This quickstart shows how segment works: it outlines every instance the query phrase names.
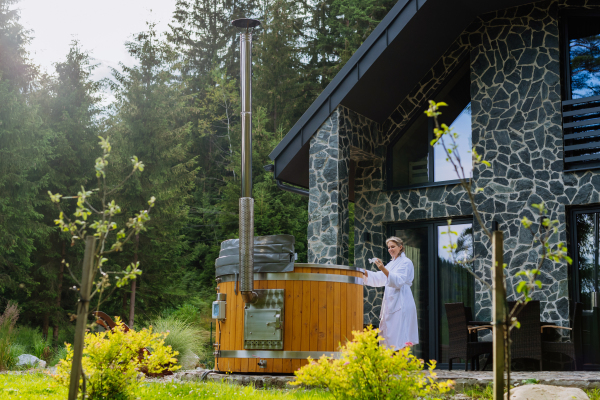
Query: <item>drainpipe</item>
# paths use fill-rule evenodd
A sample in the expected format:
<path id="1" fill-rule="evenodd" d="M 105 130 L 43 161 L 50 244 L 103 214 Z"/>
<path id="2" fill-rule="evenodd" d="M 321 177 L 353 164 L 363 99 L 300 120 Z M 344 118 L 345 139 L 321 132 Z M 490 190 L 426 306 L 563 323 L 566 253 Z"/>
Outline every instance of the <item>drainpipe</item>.
<path id="1" fill-rule="evenodd" d="M 254 201 L 252 197 L 252 147 L 251 80 L 251 69 L 252 33 L 251 29 L 260 25 L 259 21 L 252 19 L 240 19 L 232 21 L 232 25 L 239 28 L 245 28 L 245 32 L 240 33 L 240 58 L 241 92 L 242 152 L 241 185 L 241 196 L 239 200 L 239 240 L 240 292 L 245 303 L 255 303 L 258 297 L 254 289 L 254 270 L 253 263 L 254 241 Z"/>

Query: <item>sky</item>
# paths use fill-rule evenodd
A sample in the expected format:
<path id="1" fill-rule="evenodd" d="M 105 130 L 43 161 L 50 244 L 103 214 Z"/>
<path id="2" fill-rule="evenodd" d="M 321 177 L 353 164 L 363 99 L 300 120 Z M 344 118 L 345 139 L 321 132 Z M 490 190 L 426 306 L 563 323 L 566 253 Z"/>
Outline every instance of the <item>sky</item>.
<path id="1" fill-rule="evenodd" d="M 32 31 L 33 40 L 29 46 L 30 57 L 33 63 L 40 65 L 46 72 L 54 72 L 53 64 L 66 58 L 71 40 L 78 40 L 82 49 L 89 52 L 98 66 L 92 77 L 95 80 L 110 77 L 110 67 L 117 68 L 120 61 L 131 67 L 135 62 L 126 51 L 125 42 L 133 39 L 133 35 L 146 29 L 146 20 L 156 23 L 158 32 L 167 31 L 175 6 L 176 0 L 105 0 L 101 1 L 79 0 L 21 0 L 14 6 L 20 10 L 21 18 L 20 23 L 28 30 Z"/>

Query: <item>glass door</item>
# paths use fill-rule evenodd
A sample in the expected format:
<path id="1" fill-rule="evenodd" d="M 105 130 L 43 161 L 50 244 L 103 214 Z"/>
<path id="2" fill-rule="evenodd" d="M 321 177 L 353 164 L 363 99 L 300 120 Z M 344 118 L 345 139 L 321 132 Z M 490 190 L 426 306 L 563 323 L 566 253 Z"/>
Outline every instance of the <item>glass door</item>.
<path id="1" fill-rule="evenodd" d="M 429 300 L 428 298 L 429 292 L 428 286 L 429 282 L 429 256 L 428 252 L 429 248 L 429 230 L 427 226 L 401 229 L 395 230 L 394 236 L 401 238 L 404 243 L 406 256 L 413 262 L 414 270 L 414 279 L 411 287 L 417 310 L 417 314 L 419 334 L 419 344 L 413 348 L 414 354 L 419 358 L 426 360 L 430 360 L 429 349 L 429 314 L 428 310 Z"/>
<path id="2" fill-rule="evenodd" d="M 573 228 L 572 233 L 574 252 L 573 274 L 574 288 L 574 300 L 583 303 L 582 333 L 583 359 L 584 365 L 600 365 L 600 345 L 597 338 L 600 334 L 600 318 L 598 304 L 593 304 L 593 297 L 599 295 L 599 241 L 600 209 L 574 210 L 572 214 Z"/>
<path id="3" fill-rule="evenodd" d="M 437 226 L 437 263 L 439 303 L 439 354 L 438 363 L 448 363 L 448 355 L 449 333 L 445 307 L 445 303 L 457 303 L 462 302 L 468 308 L 467 319 L 474 320 L 474 294 L 475 282 L 474 277 L 469 271 L 473 264 L 468 262 L 473 259 L 472 223 Z"/>
<path id="4" fill-rule="evenodd" d="M 472 226 L 470 220 L 456 219 L 450 229 L 457 234 L 450 239 L 447 234 L 448 226 L 446 221 L 399 224 L 391 225 L 387 235 L 400 237 L 404 242 L 406 255 L 413 263 L 415 276 L 411 289 L 416 303 L 420 343 L 413 350 L 416 356 L 425 360 L 436 359 L 441 368 L 447 362 L 448 330 L 444 304 L 451 302 L 461 302 L 474 310 L 474 277 L 465 269 L 471 266 L 461 262 L 472 258 Z M 449 253 L 451 239 L 456 249 Z"/>

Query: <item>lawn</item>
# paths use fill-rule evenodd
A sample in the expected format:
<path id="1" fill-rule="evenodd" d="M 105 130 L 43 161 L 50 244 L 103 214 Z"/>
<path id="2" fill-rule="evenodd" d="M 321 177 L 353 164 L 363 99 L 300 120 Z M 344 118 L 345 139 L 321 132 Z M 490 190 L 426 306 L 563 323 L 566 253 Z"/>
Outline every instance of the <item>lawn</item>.
<path id="1" fill-rule="evenodd" d="M 334 399 L 331 395 L 321 390 L 309 390 L 295 389 L 291 390 L 265 389 L 254 389 L 253 387 L 211 382 L 161 383 L 152 383 L 148 382 L 142 384 L 137 390 L 134 398 L 158 400 L 167 398 L 186 399 L 196 399 L 200 398 L 213 399 L 259 399 L 263 400 L 282 399 L 317 400 Z M 13 399 L 65 399 L 67 395 L 67 389 L 59 385 L 50 377 L 42 373 L 33 373 L 31 374 L 0 374 L 0 399 L 4 400 Z"/>

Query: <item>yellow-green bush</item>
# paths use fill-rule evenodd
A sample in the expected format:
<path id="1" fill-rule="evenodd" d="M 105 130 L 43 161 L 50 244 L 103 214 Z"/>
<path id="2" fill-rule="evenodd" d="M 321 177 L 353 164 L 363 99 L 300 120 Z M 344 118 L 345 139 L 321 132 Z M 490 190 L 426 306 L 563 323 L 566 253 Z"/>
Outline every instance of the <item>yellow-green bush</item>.
<path id="1" fill-rule="evenodd" d="M 303 384 L 315 387 L 324 387 L 329 389 L 336 399 L 408 399 L 433 396 L 449 391 L 453 381 L 439 382 L 435 379 L 434 369 L 436 364 L 433 360 L 428 364 L 429 374 L 423 370 L 423 360 L 418 359 L 410 353 L 410 348 L 406 347 L 398 352 L 386 347 L 379 346 L 379 341 L 384 340 L 377 335 L 380 330 L 370 327 L 361 331 L 353 331 L 354 340 L 341 347 L 341 359 L 334 359 L 324 356 L 317 361 L 310 359 L 308 364 L 295 372 L 296 380 L 290 385 L 298 385 Z"/>
<path id="2" fill-rule="evenodd" d="M 83 368 L 86 378 L 86 391 L 89 399 L 108 399 L 129 398 L 136 387 L 143 379 L 143 375 L 137 379 L 142 370 L 151 373 L 159 373 L 166 369 L 174 371 L 180 368 L 174 364 L 178 361 L 175 357 L 178 353 L 164 343 L 167 334 L 161 333 L 152 333 L 152 328 L 125 332 L 121 321 L 117 317 L 116 322 L 117 326 L 113 330 L 99 333 L 86 333 L 83 354 Z M 68 387 L 72 363 L 73 351 L 70 344 L 66 344 L 67 356 L 57 364 L 57 373 L 52 377 Z M 143 348 L 151 348 L 153 352 L 149 355 Z M 80 382 L 80 392 L 83 386 L 83 377 Z"/>

